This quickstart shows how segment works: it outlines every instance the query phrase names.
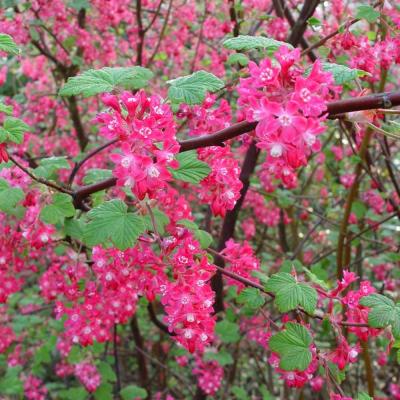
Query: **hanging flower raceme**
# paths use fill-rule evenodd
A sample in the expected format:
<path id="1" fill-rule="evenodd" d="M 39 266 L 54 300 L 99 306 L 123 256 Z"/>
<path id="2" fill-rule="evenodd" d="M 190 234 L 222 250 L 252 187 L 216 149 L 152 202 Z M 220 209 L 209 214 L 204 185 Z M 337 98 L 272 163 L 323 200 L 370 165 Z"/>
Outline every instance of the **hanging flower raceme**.
<path id="1" fill-rule="evenodd" d="M 215 267 L 209 263 L 205 254 L 199 251 L 198 244 L 189 238 L 182 243 L 173 257 L 173 265 L 176 281 L 168 283 L 164 286 L 164 292 L 161 300 L 167 314 L 165 318 L 169 331 L 175 335 L 174 337 L 177 341 L 191 352 L 203 352 L 206 345 L 212 342 L 214 337 L 215 317 L 213 315 L 214 293 L 210 285 L 210 280 L 215 271 Z M 193 256 L 197 253 L 196 257 Z"/>
<path id="2" fill-rule="evenodd" d="M 239 179 L 240 171 L 239 163 L 231 149 L 228 142 L 224 147 L 212 146 L 205 148 L 201 148 L 197 150 L 198 158 L 208 164 L 212 171 L 193 189 L 197 191 L 201 203 L 210 205 L 212 213 L 217 216 L 225 216 L 226 211 L 233 209 L 237 201 L 240 197 L 240 191 L 242 187 L 242 183 Z M 208 95 L 201 105 L 190 107 L 186 105 L 182 105 L 177 115 L 181 118 L 186 118 L 189 129 L 189 135 L 194 136 L 210 134 L 222 129 L 229 127 L 232 119 L 230 107 L 226 100 L 221 100 L 217 106 L 216 96 Z"/>
<path id="3" fill-rule="evenodd" d="M 195 359 L 196 366 L 193 370 L 193 375 L 197 376 L 198 384 L 204 393 L 211 396 L 214 396 L 218 390 L 220 388 L 224 373 L 224 371 L 220 364 L 216 360 L 204 361 L 198 355 Z"/>
<path id="4" fill-rule="evenodd" d="M 257 283 L 258 279 L 254 278 L 252 274 L 253 271 L 258 271 L 260 267 L 260 262 L 254 254 L 253 250 L 247 241 L 244 241 L 243 244 L 236 243 L 232 238 L 225 243 L 225 247 L 221 254 L 226 257 L 227 269 L 228 270 L 238 275 L 251 280 Z M 226 277 L 227 284 L 237 286 L 239 292 L 246 287 L 245 285 L 231 278 Z"/>
<path id="5" fill-rule="evenodd" d="M 287 187 L 292 188 L 296 185 L 295 170 L 300 167 L 307 164 L 307 157 L 313 152 L 319 151 L 321 146 L 318 136 L 326 129 L 322 124 L 326 118 L 324 114 L 327 109 L 326 102 L 338 88 L 334 86 L 332 74 L 322 71 L 320 62 L 315 62 L 307 75 L 306 71 L 297 64 L 300 58 L 300 53 L 298 49 L 292 51 L 283 45 L 275 54 L 277 62 L 273 62 L 268 58 L 261 61 L 258 66 L 255 62 L 249 62 L 249 78 L 241 79 L 238 89 L 240 96 L 238 102 L 244 110 L 248 121 L 258 121 L 256 129 L 257 146 L 266 150 L 267 155 L 264 167 L 277 178 L 281 180 Z"/>
<path id="6" fill-rule="evenodd" d="M 148 97 L 143 90 L 134 95 L 128 92 L 124 92 L 119 97 L 109 94 L 102 96 L 103 103 L 111 108 L 112 112 L 103 112 L 97 116 L 96 121 L 102 124 L 100 133 L 109 139 L 118 139 L 121 144 L 119 152 L 111 155 L 111 159 L 116 165 L 113 172 L 119 186 L 129 187 L 134 195 L 141 199 L 147 194 L 152 199 L 159 189 L 165 188 L 166 184 L 172 177 L 168 167 L 175 168 L 179 165 L 174 159 L 174 155 L 179 152 L 179 144 L 176 139 L 176 127 L 173 115 L 168 105 L 162 103 L 162 98 L 155 95 Z"/>

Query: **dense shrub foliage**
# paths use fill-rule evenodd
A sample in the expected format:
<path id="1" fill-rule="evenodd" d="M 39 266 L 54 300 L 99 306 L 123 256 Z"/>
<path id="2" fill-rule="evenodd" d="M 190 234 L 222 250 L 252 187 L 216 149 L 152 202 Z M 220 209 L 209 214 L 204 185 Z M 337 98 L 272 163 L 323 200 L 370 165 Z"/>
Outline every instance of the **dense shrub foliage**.
<path id="1" fill-rule="evenodd" d="M 50 399 L 264 399 L 400 399 L 399 365 L 400 355 L 400 252 L 400 179 L 399 136 L 400 7 L 395 0 L 368 1 L 268 0 L 32 0 L 5 0 L 1 2 L 0 32 L 0 322 L 0 399 Z"/>

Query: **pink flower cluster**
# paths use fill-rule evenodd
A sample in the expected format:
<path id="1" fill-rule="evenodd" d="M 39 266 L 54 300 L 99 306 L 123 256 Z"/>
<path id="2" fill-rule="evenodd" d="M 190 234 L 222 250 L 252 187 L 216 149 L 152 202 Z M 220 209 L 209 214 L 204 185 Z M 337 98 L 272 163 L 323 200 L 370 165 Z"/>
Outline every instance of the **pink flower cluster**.
<path id="1" fill-rule="evenodd" d="M 296 370 L 292 371 L 286 371 L 280 368 L 279 369 L 280 358 L 278 354 L 272 353 L 268 360 L 270 364 L 280 376 L 288 387 L 300 388 L 302 387 L 313 378 L 313 374 L 314 374 L 318 367 L 317 350 L 314 344 L 310 345 L 310 350 L 312 354 L 312 360 L 308 367 L 303 371 Z"/>
<path id="2" fill-rule="evenodd" d="M 94 392 L 101 383 L 101 376 L 96 367 L 88 362 L 83 362 L 75 365 L 75 369 L 74 371 L 75 375 L 79 381 L 83 384 L 87 391 L 91 393 Z"/>
<path id="3" fill-rule="evenodd" d="M 160 288 L 166 281 L 161 261 L 146 243 L 141 243 L 135 247 L 122 252 L 115 249 L 104 249 L 100 247 L 94 247 L 92 255 L 93 262 L 92 271 L 95 276 L 95 281 L 87 279 L 84 289 L 71 299 L 69 286 L 65 286 L 61 277 L 56 280 L 60 283 L 60 289 L 67 289 L 65 296 L 74 302 L 71 308 L 60 301 L 57 302 L 56 313 L 60 317 L 64 314 L 68 315 L 65 325 L 66 335 L 74 343 L 79 343 L 85 346 L 93 344 L 94 340 L 102 342 L 112 339 L 113 324 L 126 323 L 136 310 L 136 304 L 139 296 L 146 296 L 149 300 L 153 300 L 156 294 L 160 294 Z M 69 279 L 73 282 L 82 281 L 79 271 L 70 271 Z"/>
<path id="4" fill-rule="evenodd" d="M 323 114 L 327 111 L 326 102 L 337 89 L 334 85 L 332 75 L 322 70 L 320 62 L 315 62 L 308 76 L 304 76 L 305 71 L 297 64 L 300 58 L 300 51 L 296 49 L 291 51 L 286 46 L 282 46 L 275 54 L 278 64 L 267 58 L 261 61 L 258 66 L 255 62 L 249 62 L 249 69 L 250 77 L 241 79 L 238 89 L 240 96 L 237 103 L 243 107 L 247 121 L 258 121 L 256 129 L 257 146 L 267 151 L 267 156 L 264 166 L 268 171 L 283 182 L 286 187 L 293 188 L 296 184 L 295 170 L 301 166 L 307 164 L 307 158 L 309 154 L 320 150 L 320 142 L 318 137 L 325 129 L 321 123 L 326 119 Z"/>
<path id="5" fill-rule="evenodd" d="M 220 388 L 224 373 L 224 369 L 220 366 L 218 362 L 214 360 L 206 361 L 202 360 L 200 357 L 196 357 L 195 360 L 196 365 L 192 372 L 197 377 L 198 385 L 202 390 L 206 394 L 213 397 Z"/>
<path id="6" fill-rule="evenodd" d="M 239 179 L 240 171 L 238 160 L 234 158 L 233 154 L 228 146 L 224 147 L 218 147 L 213 146 L 198 150 L 199 159 L 205 162 L 210 166 L 211 170 L 210 174 L 200 182 L 199 197 L 203 204 L 209 204 L 214 215 L 219 215 L 224 217 L 227 210 L 232 210 L 240 196 L 240 191 L 243 185 Z"/>
<path id="7" fill-rule="evenodd" d="M 238 243 L 231 239 L 225 243 L 225 247 L 221 253 L 225 257 L 226 269 L 238 275 L 251 280 L 257 283 L 258 281 L 252 274 L 253 271 L 258 271 L 260 268 L 260 263 L 249 243 L 246 240 L 242 243 Z M 227 284 L 237 286 L 239 292 L 245 288 L 244 284 L 228 277 L 225 277 Z"/>
<path id="8" fill-rule="evenodd" d="M 26 399 L 31 400 L 46 400 L 48 391 L 46 387 L 43 383 L 41 379 L 32 375 L 29 375 L 26 379 L 24 383 L 24 394 Z"/>
<path id="9" fill-rule="evenodd" d="M 214 266 L 209 263 L 205 254 L 200 251 L 198 244 L 187 230 L 182 230 L 177 238 L 165 238 L 166 251 L 170 253 L 175 248 L 175 243 L 180 243 L 172 258 L 171 262 L 176 280 L 162 287 L 163 292 L 161 300 L 167 314 L 165 320 L 170 331 L 175 333 L 177 341 L 191 352 L 197 351 L 202 352 L 205 346 L 213 340 L 214 336 L 215 318 L 213 314 L 214 293 L 209 282 L 214 272 Z"/>
<path id="10" fill-rule="evenodd" d="M 178 165 L 173 156 L 179 151 L 179 144 L 175 137 L 176 130 L 173 115 L 168 105 L 162 103 L 162 98 L 155 95 L 148 97 L 142 89 L 134 95 L 128 92 L 123 92 L 120 97 L 108 94 L 102 96 L 103 103 L 111 108 L 113 112 L 104 112 L 98 115 L 96 119 L 102 126 L 99 132 L 109 139 L 118 139 L 121 143 L 121 152 L 112 154 L 111 158 L 116 165 L 113 173 L 117 180 L 118 185 L 131 188 L 132 192 L 141 200 L 148 194 L 150 198 L 154 198 L 157 191 L 164 188 L 171 177 L 168 167 L 176 168 Z"/>
<path id="11" fill-rule="evenodd" d="M 238 161 L 231 150 L 229 144 L 223 147 L 213 146 L 197 150 L 199 159 L 207 163 L 211 169 L 210 174 L 200 182 L 200 186 L 195 188 L 202 203 L 210 205 L 212 213 L 216 215 L 224 216 L 227 210 L 232 210 L 240 196 L 240 191 L 242 187 L 242 183 L 239 179 L 240 169 Z M 189 135 L 192 136 L 204 135 L 208 133 L 212 133 L 230 126 L 232 118 L 229 103 L 223 99 L 217 105 L 215 96 L 208 95 L 202 105 L 190 107 L 182 104 L 177 114 L 179 118 L 186 118 L 189 129 Z"/>
<path id="12" fill-rule="evenodd" d="M 0 325 L 0 354 L 4 353 L 11 345 L 16 339 L 15 335 L 11 327 L 7 326 L 3 325 Z"/>

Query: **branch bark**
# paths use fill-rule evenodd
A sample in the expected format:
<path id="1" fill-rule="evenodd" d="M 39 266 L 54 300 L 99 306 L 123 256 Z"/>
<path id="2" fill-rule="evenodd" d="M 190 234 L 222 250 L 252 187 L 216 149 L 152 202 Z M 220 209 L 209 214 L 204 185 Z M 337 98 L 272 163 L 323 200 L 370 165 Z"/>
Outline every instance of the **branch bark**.
<path id="1" fill-rule="evenodd" d="M 380 108 L 389 108 L 400 105 L 400 92 L 381 93 L 331 102 L 327 104 L 327 108 L 328 118 L 333 119 L 340 117 L 345 113 Z M 211 146 L 221 146 L 226 141 L 246 133 L 250 132 L 255 129 L 257 122 L 251 122 L 243 121 L 222 130 L 218 131 L 213 134 L 206 135 L 191 139 L 185 140 L 180 142 L 181 147 L 180 152 Z M 82 200 L 91 194 L 115 186 L 116 182 L 116 178 L 110 178 L 94 184 L 81 187 L 74 191 L 73 195 L 76 207 L 81 209 Z"/>

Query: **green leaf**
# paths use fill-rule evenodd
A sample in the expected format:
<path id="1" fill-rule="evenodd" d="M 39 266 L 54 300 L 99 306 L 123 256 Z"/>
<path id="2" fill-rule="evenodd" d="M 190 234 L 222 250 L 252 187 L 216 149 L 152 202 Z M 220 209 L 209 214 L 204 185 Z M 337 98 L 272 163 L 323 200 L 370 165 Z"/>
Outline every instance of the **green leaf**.
<path id="1" fill-rule="evenodd" d="M 241 387 L 237 386 L 233 386 L 230 391 L 234 394 L 235 398 L 235 399 L 242 400 L 249 400 L 250 398 L 247 394 L 245 389 Z"/>
<path id="2" fill-rule="evenodd" d="M 361 202 L 359 201 L 355 201 L 352 205 L 351 211 L 356 215 L 357 219 L 360 219 L 364 217 L 367 211 L 367 207 Z"/>
<path id="3" fill-rule="evenodd" d="M 261 307 L 264 303 L 265 301 L 259 289 L 253 288 L 246 288 L 241 291 L 241 292 L 237 298 L 237 301 L 242 304 L 244 304 L 249 307 L 255 309 Z"/>
<path id="4" fill-rule="evenodd" d="M 199 229 L 198 225 L 194 222 L 190 220 L 186 219 L 182 219 L 178 221 L 177 220 L 177 224 L 182 225 L 191 230 L 194 234 L 195 238 L 199 241 L 201 248 L 205 249 L 209 247 L 212 243 L 213 241 L 213 237 L 206 231 Z"/>
<path id="5" fill-rule="evenodd" d="M 241 53 L 233 53 L 228 57 L 227 61 L 226 61 L 228 65 L 238 64 L 243 67 L 248 65 L 249 60 L 247 56 L 245 54 Z"/>
<path id="6" fill-rule="evenodd" d="M 147 396 L 147 391 L 144 389 L 134 385 L 130 385 L 123 388 L 120 392 L 121 396 L 123 400 L 133 400 L 137 398 L 146 398 Z"/>
<path id="7" fill-rule="evenodd" d="M 178 180 L 195 184 L 199 183 L 202 180 L 207 177 L 211 170 L 207 163 L 202 161 L 198 160 L 196 150 L 180 153 L 175 157 L 179 163 L 179 167 L 176 169 L 169 169 L 173 177 Z"/>
<path id="8" fill-rule="evenodd" d="M 11 54 L 16 55 L 20 54 L 20 50 L 10 35 L 2 33 L 0 33 L 0 51 L 4 51 Z"/>
<path id="9" fill-rule="evenodd" d="M 294 198 L 291 196 L 290 192 L 286 190 L 278 189 L 276 192 L 276 194 L 278 198 L 278 205 L 283 208 L 287 208 L 294 204 L 295 202 Z"/>
<path id="10" fill-rule="evenodd" d="M 16 206 L 24 197 L 24 193 L 22 189 L 10 187 L 6 181 L 2 180 L 0 182 L 0 210 L 8 214 L 12 214 L 15 210 Z"/>
<path id="11" fill-rule="evenodd" d="M 310 280 L 314 283 L 318 285 L 325 290 L 329 290 L 329 286 L 314 273 L 307 268 L 305 267 L 302 268 Z"/>
<path id="12" fill-rule="evenodd" d="M 384 328 L 390 325 L 392 329 L 393 336 L 396 338 L 400 338 L 400 303 L 395 304 L 392 300 L 387 297 L 380 294 L 371 294 L 371 295 L 363 297 L 360 299 L 359 303 L 364 306 L 370 308 L 368 315 L 368 326 L 375 328 Z"/>
<path id="13" fill-rule="evenodd" d="M 137 239 L 145 230 L 145 225 L 143 218 L 127 211 L 127 206 L 123 201 L 115 199 L 104 203 L 92 209 L 88 214 L 90 221 L 84 228 L 84 235 L 85 243 L 91 246 L 99 244 L 104 244 L 107 240 L 111 240 L 116 247 L 121 250 L 125 250 L 135 244 Z"/>
<path id="14" fill-rule="evenodd" d="M 0 102 L 0 112 L 2 112 L 8 115 L 11 115 L 13 111 L 13 106 L 4 104 L 5 103 Z"/>
<path id="15" fill-rule="evenodd" d="M 265 37 L 259 36 L 255 36 L 239 35 L 239 36 L 225 40 L 223 43 L 224 47 L 232 50 L 245 51 L 255 49 L 266 49 L 267 51 L 274 52 L 282 46 L 287 46 L 288 48 L 293 49 L 293 46 L 288 43 L 283 42 L 273 39 Z"/>
<path id="16" fill-rule="evenodd" d="M 182 225 L 189 229 L 194 230 L 195 230 L 199 229 L 198 225 L 193 221 L 186 219 L 181 219 L 176 222 L 176 224 Z"/>
<path id="17" fill-rule="evenodd" d="M 262 400 L 274 400 L 275 398 L 268 390 L 265 386 L 266 385 L 262 385 L 261 387 L 260 385 L 260 391 L 262 395 Z"/>
<path id="18" fill-rule="evenodd" d="M 285 330 L 278 333 L 272 336 L 269 342 L 269 346 L 272 351 L 278 353 L 280 357 L 280 368 L 287 371 L 291 371 L 295 370 L 304 371 L 309 365 L 312 359 L 312 355 L 309 348 L 312 342 L 312 338 L 308 330 L 300 324 L 290 322 L 285 325 Z"/>
<path id="19" fill-rule="evenodd" d="M 66 157 L 62 156 L 63 157 L 51 157 L 42 159 L 39 161 L 39 165 L 35 170 L 35 175 L 48 179 L 57 171 L 61 169 L 70 169 L 70 165 Z"/>
<path id="20" fill-rule="evenodd" d="M 300 272 L 303 270 L 303 266 L 299 260 L 288 260 L 288 259 L 284 261 L 280 267 L 279 272 L 283 272 L 290 273 L 294 270 L 295 271 Z"/>
<path id="21" fill-rule="evenodd" d="M 51 361 L 51 354 L 52 350 L 50 346 L 47 346 L 46 344 L 42 346 L 35 352 L 34 359 L 34 364 L 36 365 L 46 363 L 50 363 Z"/>
<path id="22" fill-rule="evenodd" d="M 322 23 L 318 18 L 314 17 L 310 17 L 307 21 L 307 23 L 311 26 L 315 26 L 315 27 L 323 25 L 322 24 Z"/>
<path id="23" fill-rule="evenodd" d="M 219 336 L 220 337 L 222 342 L 227 343 L 234 343 L 240 340 L 239 328 L 237 324 L 226 320 L 222 320 L 224 321 L 217 322 L 215 331 Z"/>
<path id="24" fill-rule="evenodd" d="M 358 69 L 353 69 L 343 65 L 332 63 L 321 63 L 323 70 L 327 72 L 331 72 L 333 76 L 335 83 L 339 85 L 342 85 L 359 77 L 361 77 L 369 74 L 368 72 Z"/>
<path id="25" fill-rule="evenodd" d="M 297 282 L 291 274 L 285 272 L 281 272 L 271 276 L 266 285 L 265 288 L 276 295 L 275 300 L 275 304 L 278 308 L 280 312 L 287 312 L 291 310 L 295 310 L 298 306 L 302 306 L 307 313 L 312 314 L 314 313 L 317 303 L 317 298 L 318 298 L 316 290 L 305 283 L 301 282 L 302 283 Z"/>
<path id="26" fill-rule="evenodd" d="M 69 78 L 62 89 L 60 91 L 60 96 L 69 96 L 82 94 L 85 97 L 87 97 L 106 92 L 110 92 L 117 88 L 130 89 L 139 89 L 147 86 L 149 80 L 153 77 L 153 73 L 149 70 L 142 67 L 137 66 L 133 67 L 117 67 L 113 68 L 107 67 L 96 70 L 91 69 L 77 76 Z"/>
<path id="27" fill-rule="evenodd" d="M 66 235 L 69 236 L 74 239 L 79 240 L 81 241 L 83 237 L 83 233 L 84 225 L 82 221 L 71 218 L 69 218 L 64 220 L 64 230 Z"/>
<path id="28" fill-rule="evenodd" d="M 209 248 L 213 241 L 213 237 L 206 231 L 198 229 L 194 231 L 195 238 L 198 240 L 202 249 L 203 249 Z"/>
<path id="29" fill-rule="evenodd" d="M 152 211 L 157 229 L 159 234 L 162 235 L 165 233 L 165 228 L 169 223 L 170 221 L 168 216 L 157 208 L 152 208 Z M 152 220 L 150 215 L 147 215 L 143 217 L 143 220 L 147 230 L 154 231 L 154 228 Z"/>
<path id="30" fill-rule="evenodd" d="M 100 373 L 102 378 L 102 382 L 116 382 L 117 378 L 115 373 L 112 367 L 106 362 L 102 361 L 98 366 L 98 369 Z"/>
<path id="31" fill-rule="evenodd" d="M 84 357 L 84 353 L 83 355 L 82 350 L 79 346 L 75 345 L 73 346 L 72 346 L 71 350 L 68 355 L 67 359 L 69 364 L 76 364 L 80 362 Z"/>
<path id="32" fill-rule="evenodd" d="M 72 202 L 72 197 L 67 194 L 61 193 L 57 193 L 53 195 L 52 203 L 43 207 L 40 214 L 40 219 L 44 222 L 48 224 L 55 224 L 59 222 L 63 222 L 65 217 L 73 217 L 75 214 L 75 210 L 74 206 Z"/>
<path id="33" fill-rule="evenodd" d="M 73 387 L 66 390 L 59 391 L 57 394 L 57 398 L 64 400 L 72 400 L 70 399 L 77 400 L 83 400 L 87 399 L 88 393 L 83 387 Z"/>
<path id="34" fill-rule="evenodd" d="M 210 360 L 214 360 L 218 362 L 221 366 L 231 365 L 234 361 L 230 353 L 229 352 L 220 350 L 222 351 L 214 352 L 206 352 L 204 355 L 204 359 L 208 361 Z"/>
<path id="35" fill-rule="evenodd" d="M 78 11 L 82 9 L 86 9 L 85 10 L 90 8 L 90 4 L 88 0 L 71 0 L 68 4 L 68 6 Z"/>
<path id="36" fill-rule="evenodd" d="M 167 81 L 170 86 L 168 93 L 169 99 L 174 103 L 185 103 L 189 105 L 198 104 L 202 103 L 204 100 L 207 92 L 212 93 L 223 88 L 224 86 L 224 82 L 212 74 L 201 70 L 190 75 Z"/>
<path id="37" fill-rule="evenodd" d="M 23 142 L 24 133 L 30 129 L 28 125 L 21 120 L 17 118 L 11 117 L 6 117 L 2 127 L 0 127 L 0 143 L 4 142 L 9 141 L 19 144 Z"/>
<path id="38" fill-rule="evenodd" d="M 371 23 L 375 22 L 379 17 L 380 13 L 373 8 L 372 6 L 366 5 L 359 5 L 356 12 L 355 18 L 360 19 L 364 19 Z"/>
<path id="39" fill-rule="evenodd" d="M 358 393 L 357 398 L 357 400 L 373 400 L 372 396 L 371 398 L 367 393 L 364 392 L 360 392 L 362 393 Z"/>
<path id="40" fill-rule="evenodd" d="M 113 392 L 113 387 L 111 384 L 107 383 L 102 383 L 96 390 L 93 395 L 95 400 L 112 400 L 114 399 Z"/>
<path id="41" fill-rule="evenodd" d="M 86 184 L 92 184 L 105 179 L 112 177 L 112 172 L 111 170 L 94 168 L 87 171 L 83 179 L 83 183 Z"/>
<path id="42" fill-rule="evenodd" d="M 19 379 L 19 374 L 22 368 L 18 367 L 11 368 L 7 368 L 4 376 L 0 380 L 0 395 L 16 396 L 20 396 L 18 398 L 22 396 L 24 391 L 23 387 L 23 383 L 21 379 Z"/>

